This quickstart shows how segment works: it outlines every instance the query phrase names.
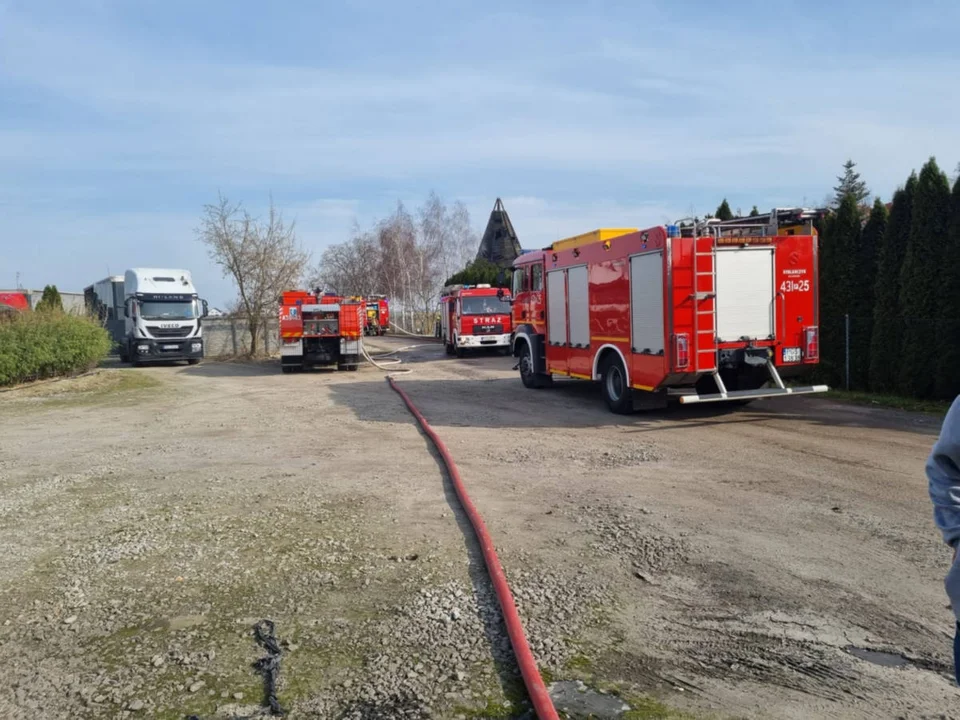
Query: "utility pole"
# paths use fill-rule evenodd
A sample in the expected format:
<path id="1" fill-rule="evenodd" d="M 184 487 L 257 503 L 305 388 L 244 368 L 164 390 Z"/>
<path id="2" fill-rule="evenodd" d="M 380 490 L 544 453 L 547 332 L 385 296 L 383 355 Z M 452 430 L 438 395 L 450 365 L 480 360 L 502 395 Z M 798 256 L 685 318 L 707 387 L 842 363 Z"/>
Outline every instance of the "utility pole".
<path id="1" fill-rule="evenodd" d="M 848 392 L 850 389 L 850 316 L 848 312 L 845 316 L 845 388 Z"/>
<path id="2" fill-rule="evenodd" d="M 21 275 L 20 271 L 16 271 L 16 289 L 23 289 L 21 288 L 20 279 L 20 275 Z"/>

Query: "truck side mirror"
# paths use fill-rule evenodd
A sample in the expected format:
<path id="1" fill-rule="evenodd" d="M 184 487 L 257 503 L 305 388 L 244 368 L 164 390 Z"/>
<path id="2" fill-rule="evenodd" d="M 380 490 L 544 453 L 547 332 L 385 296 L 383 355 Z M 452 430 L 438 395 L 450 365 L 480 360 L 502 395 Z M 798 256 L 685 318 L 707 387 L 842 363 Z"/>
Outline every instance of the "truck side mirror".
<path id="1" fill-rule="evenodd" d="M 505 293 L 502 287 L 497 288 L 497 296 L 498 300 L 502 301 Z"/>
<path id="2" fill-rule="evenodd" d="M 209 311 L 208 302 L 204 299 L 201 300 L 202 308 L 202 317 L 205 318 L 209 316 Z"/>

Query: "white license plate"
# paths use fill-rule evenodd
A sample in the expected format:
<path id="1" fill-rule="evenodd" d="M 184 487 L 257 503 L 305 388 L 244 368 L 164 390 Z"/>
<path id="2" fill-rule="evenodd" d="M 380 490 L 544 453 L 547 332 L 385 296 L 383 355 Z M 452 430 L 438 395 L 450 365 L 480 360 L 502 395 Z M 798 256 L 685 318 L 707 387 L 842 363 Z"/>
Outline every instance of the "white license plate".
<path id="1" fill-rule="evenodd" d="M 169 345 L 164 345 L 163 344 L 162 349 L 167 350 L 175 350 L 179 349 L 179 345 L 173 344 L 167 344 Z"/>
<path id="2" fill-rule="evenodd" d="M 786 363 L 796 363 L 801 361 L 801 348 L 783 348 L 782 354 L 783 362 Z"/>

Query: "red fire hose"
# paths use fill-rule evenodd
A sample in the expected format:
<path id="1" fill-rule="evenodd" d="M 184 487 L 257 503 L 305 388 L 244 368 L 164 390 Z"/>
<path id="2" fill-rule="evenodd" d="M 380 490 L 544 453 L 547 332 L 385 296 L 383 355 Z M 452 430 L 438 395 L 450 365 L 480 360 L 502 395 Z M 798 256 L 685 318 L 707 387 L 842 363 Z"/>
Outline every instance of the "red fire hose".
<path id="1" fill-rule="evenodd" d="M 560 720 L 541 677 L 525 636 L 524 630 L 504 573 L 491 539 L 483 520 L 466 491 L 458 469 L 446 446 L 403 390 L 388 375 L 387 380 L 393 390 L 399 394 L 408 408 L 440 453 L 452 482 L 458 498 L 468 517 L 478 539 L 491 582 L 499 602 L 508 635 L 528 693 L 538 718 L 542 720 Z"/>

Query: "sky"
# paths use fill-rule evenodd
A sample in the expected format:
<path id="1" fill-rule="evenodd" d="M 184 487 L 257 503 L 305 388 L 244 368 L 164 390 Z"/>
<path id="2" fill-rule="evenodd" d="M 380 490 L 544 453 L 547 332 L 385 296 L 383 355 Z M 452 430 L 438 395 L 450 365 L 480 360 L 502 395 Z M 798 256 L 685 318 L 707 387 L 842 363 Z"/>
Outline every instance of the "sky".
<path id="1" fill-rule="evenodd" d="M 951 174 L 960 159 L 960 93 L 955 80 L 960 69 L 960 2 L 950 1 L 762 0 L 668 2 L 440 1 L 182 0 L 0 0 L 0 288 L 49 284 L 71 292 L 132 266 L 187 267 L 202 296 L 221 307 L 235 296 L 230 282 L 209 259 L 194 232 L 204 205 L 222 194 L 260 214 L 272 198 L 316 260 L 327 245 L 346 240 L 355 224 L 367 228 L 401 202 L 415 208 L 432 190 L 448 201 L 463 200 L 479 235 L 497 196 L 502 198 L 524 247 L 531 248 L 599 227 L 646 227 L 713 211 L 725 196 L 735 209 L 822 204 L 845 160 L 852 158 L 873 192 L 885 198 L 931 155 Z"/>

